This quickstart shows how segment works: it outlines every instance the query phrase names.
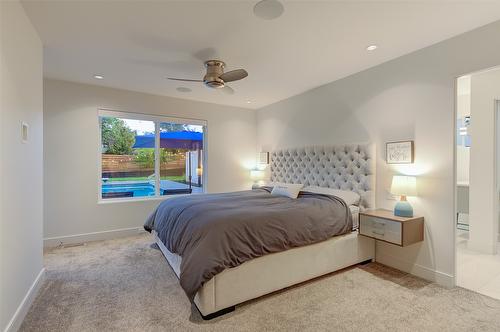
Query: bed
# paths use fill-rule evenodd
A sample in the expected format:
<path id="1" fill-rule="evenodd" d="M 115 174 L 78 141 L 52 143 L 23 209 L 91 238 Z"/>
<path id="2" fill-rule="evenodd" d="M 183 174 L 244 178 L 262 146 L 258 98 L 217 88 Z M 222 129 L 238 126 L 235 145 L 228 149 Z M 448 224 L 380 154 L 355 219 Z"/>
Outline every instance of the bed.
<path id="1" fill-rule="evenodd" d="M 219 271 L 192 294 L 192 300 L 204 319 L 210 319 L 234 310 L 235 305 L 290 286 L 360 263 L 371 261 L 374 257 L 374 240 L 366 237 L 359 236 L 356 227 L 359 211 L 374 207 L 375 169 L 375 149 L 373 144 L 346 144 L 331 146 L 318 146 L 287 149 L 271 152 L 270 176 L 271 182 L 301 183 L 307 186 L 317 186 L 352 191 L 359 194 L 360 200 L 357 206 L 347 206 L 352 218 L 351 229 L 341 235 L 329 237 L 316 243 L 290 248 L 286 250 L 267 254 L 247 260 L 236 266 Z M 177 276 L 181 279 L 181 267 L 182 257 L 168 250 L 158 233 L 152 227 L 151 230 L 161 251 Z"/>

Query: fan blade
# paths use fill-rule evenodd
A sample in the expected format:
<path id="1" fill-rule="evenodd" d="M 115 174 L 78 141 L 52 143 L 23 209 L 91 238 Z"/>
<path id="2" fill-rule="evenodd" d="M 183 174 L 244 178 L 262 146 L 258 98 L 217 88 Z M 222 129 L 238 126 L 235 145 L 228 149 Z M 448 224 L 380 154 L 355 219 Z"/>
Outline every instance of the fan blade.
<path id="1" fill-rule="evenodd" d="M 223 93 L 230 95 L 233 95 L 235 92 L 230 86 L 226 85 L 224 87 L 220 89 Z"/>
<path id="2" fill-rule="evenodd" d="M 248 76 L 248 74 L 246 70 L 242 69 L 236 69 L 238 70 L 233 70 L 225 73 L 219 76 L 219 78 L 223 80 L 225 82 L 229 82 L 233 81 L 240 80 Z"/>
<path id="3" fill-rule="evenodd" d="M 186 79 L 174 78 L 166 77 L 168 78 L 166 79 L 177 81 L 193 82 L 203 82 L 203 80 Z"/>

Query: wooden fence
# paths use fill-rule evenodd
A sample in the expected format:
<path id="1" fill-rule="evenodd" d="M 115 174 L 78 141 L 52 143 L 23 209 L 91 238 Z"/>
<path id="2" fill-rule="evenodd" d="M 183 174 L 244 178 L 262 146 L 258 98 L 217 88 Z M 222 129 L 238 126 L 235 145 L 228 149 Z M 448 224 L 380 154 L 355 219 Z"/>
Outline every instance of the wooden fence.
<path id="1" fill-rule="evenodd" d="M 144 174 L 153 173 L 155 168 L 136 161 L 134 155 L 120 155 L 102 154 L 102 173 L 105 174 L 110 175 L 114 173 L 127 174 Z M 165 163 L 161 163 L 160 167 L 162 175 L 182 175 L 185 171 L 185 154 L 180 153 L 178 159 Z"/>

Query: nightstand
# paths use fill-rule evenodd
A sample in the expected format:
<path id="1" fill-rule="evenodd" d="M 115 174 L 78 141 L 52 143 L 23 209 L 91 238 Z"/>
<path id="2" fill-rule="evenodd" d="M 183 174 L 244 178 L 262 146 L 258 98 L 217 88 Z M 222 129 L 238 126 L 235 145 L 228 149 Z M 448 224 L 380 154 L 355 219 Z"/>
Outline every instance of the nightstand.
<path id="1" fill-rule="evenodd" d="M 378 209 L 376 210 L 370 210 L 359 213 L 359 234 L 403 247 L 419 242 L 423 241 L 424 237 L 424 217 L 412 217 L 410 218 L 394 216 L 393 212 L 389 210 Z"/>

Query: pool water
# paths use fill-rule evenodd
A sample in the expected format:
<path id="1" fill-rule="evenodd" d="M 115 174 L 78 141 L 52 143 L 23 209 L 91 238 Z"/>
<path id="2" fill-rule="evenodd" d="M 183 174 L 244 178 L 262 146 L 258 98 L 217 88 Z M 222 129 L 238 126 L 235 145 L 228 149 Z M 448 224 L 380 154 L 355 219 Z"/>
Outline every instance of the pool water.
<path id="1" fill-rule="evenodd" d="M 108 183 L 102 184 L 102 193 L 115 193 L 128 192 L 132 192 L 134 197 L 155 196 L 155 186 L 147 182 L 131 183 L 121 183 Z"/>

